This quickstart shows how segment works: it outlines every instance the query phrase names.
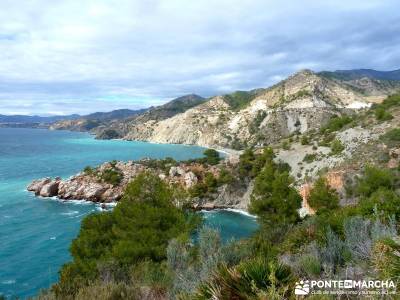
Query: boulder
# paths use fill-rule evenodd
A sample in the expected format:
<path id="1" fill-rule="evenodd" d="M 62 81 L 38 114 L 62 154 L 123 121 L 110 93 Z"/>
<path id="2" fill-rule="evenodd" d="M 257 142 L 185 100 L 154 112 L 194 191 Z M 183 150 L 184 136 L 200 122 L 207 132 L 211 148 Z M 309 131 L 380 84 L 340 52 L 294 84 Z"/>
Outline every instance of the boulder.
<path id="1" fill-rule="evenodd" d="M 101 196 L 101 201 L 104 202 L 113 202 L 117 201 L 121 198 L 123 194 L 122 189 L 118 188 L 108 188 Z"/>
<path id="2" fill-rule="evenodd" d="M 185 185 L 188 189 L 196 184 L 197 184 L 198 180 L 197 176 L 191 171 L 190 171 L 184 175 L 184 179 Z"/>
<path id="3" fill-rule="evenodd" d="M 60 183 L 59 179 L 58 181 L 52 181 L 42 186 L 41 190 L 40 191 L 40 196 L 45 197 L 50 197 L 57 196 L 58 194 L 58 188 Z"/>
<path id="4" fill-rule="evenodd" d="M 185 173 L 185 171 L 180 167 L 179 166 L 175 167 L 174 166 L 170 168 L 169 175 L 171 177 L 179 176 L 183 176 Z"/>
<path id="5" fill-rule="evenodd" d="M 82 194 L 81 200 L 82 199 L 91 200 L 96 202 L 101 200 L 101 197 L 102 195 L 107 189 L 108 188 L 103 185 L 98 183 L 88 183 L 87 185 L 83 185 Z"/>
<path id="6" fill-rule="evenodd" d="M 27 186 L 27 190 L 35 193 L 35 195 L 39 195 L 43 186 L 51 182 L 51 179 L 49 178 L 43 178 L 41 179 L 35 180 L 30 184 Z"/>

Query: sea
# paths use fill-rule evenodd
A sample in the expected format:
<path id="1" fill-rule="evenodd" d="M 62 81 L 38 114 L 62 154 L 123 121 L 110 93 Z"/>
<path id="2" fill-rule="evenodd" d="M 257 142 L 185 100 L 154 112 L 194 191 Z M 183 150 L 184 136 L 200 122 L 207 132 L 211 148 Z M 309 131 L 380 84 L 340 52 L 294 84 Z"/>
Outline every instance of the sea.
<path id="1" fill-rule="evenodd" d="M 86 166 L 95 166 L 107 161 L 116 160 L 136 160 L 147 157 L 152 158 L 160 158 L 171 157 L 177 160 L 184 160 L 203 156 L 204 147 L 114 140 L 95 140 L 91 134 L 65 131 L 53 131 L 44 129 L 0 128 L 0 294 L 9 298 L 17 297 L 23 299 L 36 295 L 43 289 L 48 288 L 58 280 L 58 271 L 63 264 L 71 260 L 69 246 L 72 240 L 77 236 L 82 218 L 91 213 L 99 213 L 100 207 L 93 203 L 82 201 L 61 201 L 56 198 L 39 198 L 26 191 L 26 186 L 34 179 L 59 176 L 65 179 L 79 172 Z M 246 237 L 256 230 L 258 225 L 255 218 L 237 211 L 219 210 L 208 212 L 203 212 L 205 225 L 219 230 L 224 241 Z"/>

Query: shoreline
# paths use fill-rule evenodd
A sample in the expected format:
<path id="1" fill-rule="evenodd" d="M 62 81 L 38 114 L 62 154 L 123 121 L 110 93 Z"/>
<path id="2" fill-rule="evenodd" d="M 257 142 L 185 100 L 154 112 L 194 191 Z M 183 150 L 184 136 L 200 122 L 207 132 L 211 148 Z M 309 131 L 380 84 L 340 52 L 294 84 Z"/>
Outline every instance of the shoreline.
<path id="1" fill-rule="evenodd" d="M 237 150 L 229 148 L 220 147 L 205 145 L 192 144 L 178 143 L 164 143 L 152 141 L 142 140 L 131 140 L 122 138 L 104 139 L 97 139 L 95 133 L 88 131 L 79 131 L 64 129 L 52 129 L 49 127 L 0 127 L 1 128 L 24 129 L 38 129 L 52 131 L 60 131 L 75 132 L 89 135 L 89 136 L 96 140 L 103 141 L 101 140 L 108 141 L 116 141 L 137 142 L 141 142 L 150 144 L 163 145 L 178 145 L 189 146 L 187 147 L 193 146 L 202 148 L 207 149 L 211 149 L 215 150 L 220 153 L 225 154 L 227 158 L 238 157 L 242 154 L 243 150 Z"/>
<path id="2" fill-rule="evenodd" d="M 100 211 L 108 211 L 112 209 L 118 205 L 119 201 L 107 202 L 96 202 L 88 200 L 80 199 L 62 199 L 56 196 L 51 197 L 35 196 L 44 201 L 48 200 L 58 202 L 63 204 L 84 205 L 93 205 Z M 247 210 L 243 209 L 236 208 L 224 206 L 201 206 L 199 207 L 190 207 L 191 210 L 204 213 L 208 213 L 222 211 L 227 211 L 239 214 L 244 215 L 251 218 L 257 218 L 257 216 L 250 214 Z"/>

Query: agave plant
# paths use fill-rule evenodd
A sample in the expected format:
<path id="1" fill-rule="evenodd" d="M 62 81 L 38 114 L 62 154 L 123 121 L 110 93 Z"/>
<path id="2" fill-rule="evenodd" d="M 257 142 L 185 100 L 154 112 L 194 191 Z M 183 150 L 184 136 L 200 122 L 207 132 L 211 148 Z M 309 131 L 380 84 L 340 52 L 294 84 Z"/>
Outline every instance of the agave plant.
<path id="1" fill-rule="evenodd" d="M 229 268 L 225 265 L 221 265 L 208 282 L 200 286 L 195 299 L 200 300 L 212 299 L 213 300 L 221 300 L 262 299 L 272 299 L 268 296 L 272 292 L 277 296 L 280 291 L 287 292 L 287 284 L 292 280 L 290 269 L 286 266 L 273 262 L 269 262 L 261 258 L 257 258 L 246 261 L 234 267 Z M 280 299 L 275 297 L 275 299 Z"/>
<path id="2" fill-rule="evenodd" d="M 400 283 L 400 240 L 398 237 L 392 239 L 388 238 L 378 241 L 375 245 L 372 260 L 376 269 L 382 278 L 388 279 L 388 278 L 396 282 L 396 283 Z"/>

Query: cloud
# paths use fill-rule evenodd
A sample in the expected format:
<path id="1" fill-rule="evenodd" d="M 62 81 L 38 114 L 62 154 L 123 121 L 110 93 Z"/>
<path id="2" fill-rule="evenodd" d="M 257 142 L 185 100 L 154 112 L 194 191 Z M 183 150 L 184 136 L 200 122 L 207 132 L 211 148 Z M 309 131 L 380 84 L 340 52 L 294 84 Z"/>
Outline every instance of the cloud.
<path id="1" fill-rule="evenodd" d="M 173 0 L 166 1 L 114 0 L 51 1 L 41 0 L 25 1 L 23 7 L 19 1 L 3 0 L 0 9 L 0 113 L 12 113 L 19 112 L 40 114 L 57 113 L 81 113 L 125 107 L 138 108 L 156 105 L 183 94 L 192 92 L 207 96 L 238 90 L 268 86 L 301 68 L 311 68 L 315 70 L 327 70 L 357 68 L 369 68 L 388 70 L 397 68 L 400 60 L 399 43 L 400 18 L 397 0 L 304 1 L 238 0 L 195 1 Z"/>

